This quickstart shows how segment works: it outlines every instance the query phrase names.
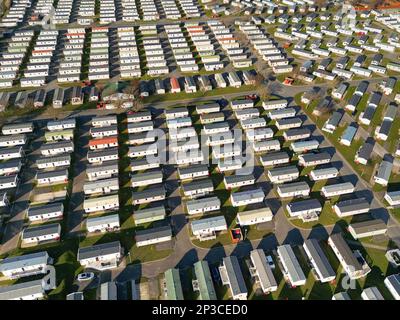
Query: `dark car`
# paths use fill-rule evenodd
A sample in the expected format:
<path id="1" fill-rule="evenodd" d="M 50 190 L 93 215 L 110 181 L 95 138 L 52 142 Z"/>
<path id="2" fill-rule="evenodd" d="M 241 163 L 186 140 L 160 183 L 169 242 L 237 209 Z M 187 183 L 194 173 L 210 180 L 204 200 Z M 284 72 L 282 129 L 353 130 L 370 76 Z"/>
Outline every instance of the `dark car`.
<path id="1" fill-rule="evenodd" d="M 220 273 L 218 267 L 211 267 L 210 272 L 211 270 L 211 274 L 213 279 L 216 284 L 220 284 L 221 282 L 221 278 Z"/>

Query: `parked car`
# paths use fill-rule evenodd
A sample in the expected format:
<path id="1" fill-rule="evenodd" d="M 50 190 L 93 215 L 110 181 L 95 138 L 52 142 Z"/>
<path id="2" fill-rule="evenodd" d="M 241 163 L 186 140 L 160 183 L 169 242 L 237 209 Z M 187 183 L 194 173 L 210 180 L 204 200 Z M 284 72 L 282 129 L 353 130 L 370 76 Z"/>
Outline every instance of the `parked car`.
<path id="1" fill-rule="evenodd" d="M 266 256 L 266 258 L 267 262 L 271 269 L 275 269 L 275 264 L 271 255 L 270 255 Z"/>
<path id="2" fill-rule="evenodd" d="M 86 272 L 78 274 L 77 279 L 79 282 L 84 281 L 88 281 L 94 279 L 95 276 L 94 273 L 90 272 Z"/>
<path id="3" fill-rule="evenodd" d="M 220 271 L 219 273 L 218 267 L 213 267 L 209 268 L 211 269 L 211 274 L 213 279 L 215 283 L 220 284 L 221 282 Z"/>

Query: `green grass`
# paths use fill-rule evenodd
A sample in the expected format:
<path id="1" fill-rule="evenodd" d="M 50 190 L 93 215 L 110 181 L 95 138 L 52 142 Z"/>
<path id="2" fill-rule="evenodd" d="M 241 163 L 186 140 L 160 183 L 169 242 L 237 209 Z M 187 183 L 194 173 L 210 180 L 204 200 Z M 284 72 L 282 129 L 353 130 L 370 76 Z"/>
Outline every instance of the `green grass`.
<path id="1" fill-rule="evenodd" d="M 231 94 L 250 91 L 255 89 L 251 86 L 244 85 L 239 88 L 230 87 L 224 88 L 220 88 L 205 92 L 199 91 L 189 94 L 183 91 L 179 93 L 168 93 L 161 95 L 154 95 L 144 98 L 144 103 L 150 103 L 180 100 L 197 98 L 208 97 L 213 97 L 211 96 L 219 97 L 225 94 Z"/>

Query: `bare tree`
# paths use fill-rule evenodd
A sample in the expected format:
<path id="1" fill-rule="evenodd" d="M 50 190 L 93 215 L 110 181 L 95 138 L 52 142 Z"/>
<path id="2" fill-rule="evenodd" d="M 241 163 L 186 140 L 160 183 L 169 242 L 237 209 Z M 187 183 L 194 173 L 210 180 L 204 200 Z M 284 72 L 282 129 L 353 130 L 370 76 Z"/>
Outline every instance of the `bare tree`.
<path id="1" fill-rule="evenodd" d="M 317 7 L 319 8 L 323 7 L 327 5 L 327 0 L 315 0 L 315 5 L 319 6 Z"/>
<path id="2" fill-rule="evenodd" d="M 382 0 L 368 0 L 368 4 L 371 8 L 375 9 L 384 4 L 384 1 Z"/>
<path id="3" fill-rule="evenodd" d="M 246 47 L 249 47 L 250 46 L 250 42 L 246 35 L 245 34 L 241 32 L 237 32 L 235 35 L 236 39 L 240 42 Z"/>
<path id="4" fill-rule="evenodd" d="M 360 0 L 348 0 L 348 3 L 353 6 L 358 6 L 360 4 Z"/>
<path id="5" fill-rule="evenodd" d="M 138 79 L 135 79 L 131 80 L 127 87 L 124 88 L 124 93 L 131 95 L 133 95 L 136 97 L 138 97 L 140 92 L 140 80 Z"/>
<path id="6" fill-rule="evenodd" d="M 257 88 L 257 93 L 261 100 L 266 100 L 270 99 L 272 91 L 269 85 L 259 85 Z"/>
<path id="7" fill-rule="evenodd" d="M 137 112 L 143 109 L 144 107 L 144 106 L 143 102 L 139 99 L 135 99 L 133 102 L 132 109 L 132 111 Z"/>
<path id="8" fill-rule="evenodd" d="M 95 85 L 95 86 L 97 89 L 99 93 L 99 96 L 102 97 L 102 94 L 105 87 L 104 83 L 97 82 Z"/>
<path id="9" fill-rule="evenodd" d="M 297 79 L 300 73 L 300 67 L 299 65 L 295 65 L 295 67 L 293 69 L 292 73 L 292 77 L 293 79 Z"/>
<path id="10" fill-rule="evenodd" d="M 263 75 L 259 73 L 255 74 L 257 75 L 252 75 L 252 80 L 254 80 L 254 84 L 255 86 L 259 86 L 264 84 L 265 79 Z"/>

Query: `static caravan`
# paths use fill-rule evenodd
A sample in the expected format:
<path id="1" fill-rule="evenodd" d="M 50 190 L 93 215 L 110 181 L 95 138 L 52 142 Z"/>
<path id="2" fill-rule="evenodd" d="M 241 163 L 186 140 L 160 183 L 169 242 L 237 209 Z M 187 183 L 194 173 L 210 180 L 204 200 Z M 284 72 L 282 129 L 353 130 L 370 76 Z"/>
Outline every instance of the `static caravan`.
<path id="1" fill-rule="evenodd" d="M 130 146 L 128 151 L 128 155 L 131 159 L 132 158 L 147 156 L 156 155 L 158 151 L 158 147 L 157 143 L 153 143 L 151 144 L 146 144 L 135 146 Z"/>
<path id="2" fill-rule="evenodd" d="M 95 181 L 86 181 L 83 186 L 83 190 L 85 195 L 102 194 L 106 194 L 116 192 L 119 190 L 119 183 L 118 178 L 106 178 L 108 179 L 104 179 Z"/>
<path id="3" fill-rule="evenodd" d="M 259 117 L 259 110 L 256 108 L 248 108 L 244 109 L 240 109 L 235 111 L 234 113 L 236 118 L 240 120 L 250 119 L 251 118 L 255 118 Z"/>
<path id="4" fill-rule="evenodd" d="M 331 234 L 327 242 L 334 252 L 345 271 L 350 278 L 351 279 L 358 279 L 366 276 L 371 270 L 371 269 L 365 261 L 359 252 L 360 251 L 353 252 L 343 237 L 341 233 L 337 233 L 335 234 Z"/>
<path id="5" fill-rule="evenodd" d="M 34 127 L 33 122 L 24 122 L 26 123 L 21 123 L 7 124 L 3 125 L 2 130 L 2 134 L 5 135 L 11 135 L 27 133 L 32 133 L 34 129 Z"/>
<path id="6" fill-rule="evenodd" d="M 374 174 L 374 179 L 375 183 L 379 184 L 383 186 L 387 186 L 389 182 L 391 174 L 393 167 L 393 163 L 388 161 L 385 161 L 385 160 L 381 162 L 375 175 Z"/>
<path id="7" fill-rule="evenodd" d="M 47 122 L 46 128 L 50 131 L 55 131 L 69 129 L 74 129 L 76 126 L 76 119 L 74 118 L 69 118 L 71 119 L 67 119 L 51 121 Z"/>
<path id="8" fill-rule="evenodd" d="M 268 207 L 262 207 L 258 209 L 257 209 L 242 211 L 238 212 L 236 218 L 237 223 L 241 226 L 246 226 L 258 224 L 268 222 L 272 220 L 273 219 L 273 215 L 272 210 Z"/>
<path id="9" fill-rule="evenodd" d="M 4 176 L 0 176 L 0 190 L 7 189 L 17 188 L 19 182 L 19 178 L 17 174 L 12 174 L 14 175 Z"/>
<path id="10" fill-rule="evenodd" d="M 309 176 L 312 181 L 326 180 L 327 179 L 335 178 L 338 176 L 339 172 L 337 168 L 333 167 L 327 167 L 329 168 L 314 169 L 310 172 Z"/>
<path id="11" fill-rule="evenodd" d="M 88 154 L 87 155 L 87 159 L 89 163 L 97 163 L 101 164 L 103 162 L 114 160 L 118 160 L 118 148 L 106 148 L 108 149 L 93 150 L 89 150 Z"/>
<path id="12" fill-rule="evenodd" d="M 226 158 L 224 159 L 220 159 L 218 160 L 217 169 L 220 172 L 224 172 L 233 170 L 237 170 L 243 167 L 243 163 L 240 159 L 232 158 Z"/>
<path id="13" fill-rule="evenodd" d="M 392 295 L 395 300 L 400 300 L 400 273 L 396 274 L 394 274 L 389 276 L 385 278 L 384 283 L 386 287 Z"/>
<path id="14" fill-rule="evenodd" d="M 182 188 L 184 196 L 191 197 L 206 195 L 207 194 L 214 191 L 213 181 L 209 178 L 202 178 L 204 179 L 191 180 L 193 181 L 183 184 L 182 183 Z"/>
<path id="15" fill-rule="evenodd" d="M 264 191 L 260 188 L 256 188 L 258 189 L 254 189 L 243 191 L 232 192 L 230 196 L 230 199 L 233 207 L 236 207 L 243 206 L 251 204 L 260 203 L 264 201 L 265 196 Z"/>
<path id="16" fill-rule="evenodd" d="M 364 198 L 357 198 L 359 199 L 354 199 L 342 201 L 337 203 L 333 206 L 334 212 L 340 217 L 344 217 L 351 216 L 359 214 L 368 213 L 370 209 L 370 205 L 368 201 Z"/>
<path id="17" fill-rule="evenodd" d="M 268 112 L 268 117 L 273 120 L 277 120 L 278 119 L 294 117 L 296 114 L 296 110 L 293 108 L 282 108 L 278 109 L 272 110 Z"/>
<path id="18" fill-rule="evenodd" d="M 278 285 L 275 278 L 270 266 L 267 261 L 264 251 L 261 249 L 255 249 L 250 252 L 251 267 L 250 271 L 252 275 L 256 280 L 259 284 L 264 294 L 276 291 L 278 289 Z"/>
<path id="19" fill-rule="evenodd" d="M 284 136 L 285 141 L 294 141 L 298 140 L 305 139 L 309 138 L 311 136 L 311 132 L 310 129 L 303 127 L 305 128 L 295 128 L 289 129 L 283 133 L 283 138 Z"/>
<path id="20" fill-rule="evenodd" d="M 68 181 L 68 169 L 56 169 L 58 170 L 46 171 L 38 171 L 36 174 L 36 179 L 38 186 L 45 185 L 65 183 Z"/>
<path id="21" fill-rule="evenodd" d="M 211 240 L 216 238 L 216 232 L 227 231 L 227 226 L 226 221 L 224 216 L 217 216 L 213 217 L 207 218 L 191 221 L 191 230 L 193 234 L 201 241 Z"/>
<path id="22" fill-rule="evenodd" d="M 288 101 L 284 99 L 279 99 L 277 100 L 263 101 L 262 106 L 264 109 L 264 110 L 268 111 L 278 109 L 286 108 L 288 104 Z"/>
<path id="23" fill-rule="evenodd" d="M 43 283 L 43 278 L 38 280 L 34 280 L 1 287 L 0 290 L 0 300 L 37 300 L 45 298 L 45 287 Z M 3 21 L 4 23 L 4 18 Z"/>
<path id="24" fill-rule="evenodd" d="M 221 133 L 228 132 L 230 129 L 229 123 L 225 122 L 218 122 L 214 123 L 204 124 L 203 129 L 204 133 L 208 135 L 211 134 Z"/>
<path id="25" fill-rule="evenodd" d="M 9 147 L 24 146 L 27 142 L 28 140 L 26 135 L 24 134 L 16 134 L 14 135 L 0 136 L 0 147 Z"/>
<path id="26" fill-rule="evenodd" d="M 91 121 L 91 125 L 94 127 L 106 127 L 114 125 L 117 125 L 117 117 L 116 115 L 114 116 L 98 116 L 94 117 Z"/>
<path id="27" fill-rule="evenodd" d="M 362 291 L 361 296 L 363 300 L 385 300 L 381 293 L 380 292 L 377 287 L 369 287 L 367 288 L 366 288 Z"/>
<path id="28" fill-rule="evenodd" d="M 372 219 L 374 220 L 369 220 L 360 222 L 352 223 L 349 225 L 348 230 L 353 237 L 354 239 L 358 239 L 368 237 L 372 237 L 386 234 L 388 228 L 386 224 L 383 220 L 379 219 Z"/>
<path id="29" fill-rule="evenodd" d="M 41 146 L 40 151 L 43 156 L 53 155 L 57 155 L 65 153 L 69 153 L 74 151 L 74 145 L 72 141 L 60 141 L 58 142 L 46 143 Z"/>
<path id="30" fill-rule="evenodd" d="M 280 152 L 275 152 L 264 154 L 260 156 L 260 162 L 261 162 L 263 166 L 273 166 L 278 164 L 282 164 L 289 163 L 290 161 L 289 155 L 285 152 L 283 151 L 278 151 Z"/>
<path id="31" fill-rule="evenodd" d="M 212 148 L 212 154 L 213 158 L 218 159 L 240 156 L 242 152 L 241 146 L 237 144 L 226 144 L 222 145 L 214 146 Z"/>
<path id="32" fill-rule="evenodd" d="M 248 294 L 246 284 L 243 277 L 242 271 L 241 271 L 239 262 L 236 256 L 230 256 L 223 258 L 223 264 L 219 268 L 221 275 L 222 280 L 222 284 L 229 286 L 230 291 L 233 300 L 247 300 Z"/>
<path id="33" fill-rule="evenodd" d="M 25 277 L 37 275 L 41 275 L 46 274 L 48 270 L 47 265 L 52 263 L 52 259 L 45 250 L 39 252 L 31 253 L 18 256 L 10 257 L 3 259 L 0 264 L 0 271 L 3 275 L 9 279 L 19 279 Z"/>
<path id="34" fill-rule="evenodd" d="M 319 153 L 312 153 L 302 154 L 298 156 L 298 162 L 300 166 L 307 167 L 319 165 L 326 164 L 331 162 L 331 156 L 329 153 L 325 152 L 321 152 Z"/>
<path id="35" fill-rule="evenodd" d="M 346 146 L 350 146 L 357 131 L 357 127 L 353 125 L 349 125 L 345 130 L 342 135 L 339 141 L 342 144 Z"/>
<path id="36" fill-rule="evenodd" d="M 166 215 L 166 211 L 164 207 L 165 206 L 154 206 L 156 207 L 152 207 L 144 209 L 139 210 L 135 210 L 133 216 L 134 216 L 134 220 L 136 225 L 145 224 L 156 221 L 159 221 L 164 219 Z"/>
<path id="37" fill-rule="evenodd" d="M 117 125 L 109 125 L 111 126 L 94 127 L 90 128 L 90 133 L 92 137 L 96 138 L 100 138 L 113 136 L 117 136 L 118 134 L 118 129 Z"/>
<path id="38" fill-rule="evenodd" d="M 275 121 L 275 124 L 278 129 L 278 130 L 282 130 L 296 128 L 300 128 L 303 122 L 300 117 L 294 117 L 290 118 L 286 118 L 278 119 Z"/>
<path id="39" fill-rule="evenodd" d="M 209 175 L 209 173 L 208 166 L 204 164 L 196 164 L 198 165 L 194 165 L 186 167 L 178 167 L 178 175 L 181 180 L 197 178 L 198 177 L 204 177 Z"/>
<path id="40" fill-rule="evenodd" d="M 33 222 L 38 221 L 42 221 L 42 222 L 47 220 L 52 219 L 62 218 L 64 210 L 64 207 L 62 202 L 56 202 L 47 204 L 43 205 L 35 206 L 30 206 L 28 209 L 27 214 L 29 221 Z"/>
<path id="41" fill-rule="evenodd" d="M 305 284 L 307 279 L 304 274 L 291 246 L 289 245 L 282 245 L 277 247 L 278 256 L 283 267 L 284 276 L 289 282 L 292 287 L 300 286 Z"/>
<path id="42" fill-rule="evenodd" d="M 151 170 L 134 174 L 131 175 L 131 185 L 133 188 L 138 187 L 140 187 L 155 184 L 162 183 L 163 179 L 163 172 L 159 169 L 153 169 Z"/>
<path id="43" fill-rule="evenodd" d="M 246 130 L 246 136 L 248 139 L 249 140 L 253 142 L 262 140 L 272 138 L 274 134 L 273 130 L 270 128 L 257 128 L 253 130 Z"/>
<path id="44" fill-rule="evenodd" d="M 388 203 L 391 206 L 398 206 L 400 203 L 400 191 L 386 191 L 384 198 Z"/>
<path id="45" fill-rule="evenodd" d="M 72 140 L 73 140 L 74 134 L 74 130 L 72 129 L 63 129 L 65 130 L 55 131 L 51 131 L 45 132 L 45 138 L 46 142 L 53 141 Z"/>
<path id="46" fill-rule="evenodd" d="M 118 161 L 113 160 L 115 161 L 107 161 L 106 163 L 98 165 L 99 164 L 93 165 L 88 165 L 86 170 L 86 174 L 88 178 L 89 181 L 94 181 L 99 179 L 110 178 L 118 174 Z"/>
<path id="47" fill-rule="evenodd" d="M 16 174 L 20 172 L 22 165 L 21 159 L 14 159 L 16 160 L 11 160 L 3 162 L 0 162 L 0 176 L 3 175 L 5 175 Z"/>
<path id="48" fill-rule="evenodd" d="M 115 241 L 106 243 L 93 245 L 86 247 L 82 247 L 78 249 L 77 259 L 80 264 L 86 268 L 92 268 L 98 270 L 105 270 L 114 268 L 118 267 L 119 261 L 122 255 L 121 245 L 119 241 Z"/>
<path id="49" fill-rule="evenodd" d="M 155 159 L 152 161 L 151 162 L 147 161 L 147 159 L 143 158 L 145 159 L 132 159 L 130 165 L 131 170 L 132 172 L 145 170 L 149 169 L 158 168 L 160 167 L 160 163 L 159 160 Z"/>
<path id="50" fill-rule="evenodd" d="M 220 201 L 218 197 L 212 196 L 214 197 L 209 197 L 191 200 L 187 201 L 186 203 L 187 211 L 189 215 L 202 214 L 213 211 L 219 210 L 221 205 Z"/>
<path id="51" fill-rule="evenodd" d="M 112 194 L 114 195 L 109 195 L 97 197 L 86 198 L 83 203 L 83 208 L 86 213 L 90 213 L 103 211 L 114 210 L 118 210 L 119 206 L 119 198 L 118 194 Z"/>
<path id="52" fill-rule="evenodd" d="M 141 191 L 137 191 L 132 194 L 132 204 L 137 205 L 154 202 L 160 200 L 164 200 L 166 196 L 166 192 L 163 186 L 153 186 Z"/>
<path id="53" fill-rule="evenodd" d="M 301 153 L 308 152 L 308 151 L 318 149 L 319 145 L 319 142 L 316 140 L 314 139 L 310 139 L 312 140 L 296 141 L 291 143 L 290 145 L 290 149 L 295 152 L 297 153 Z"/>
<path id="54" fill-rule="evenodd" d="M 303 247 L 312 265 L 316 279 L 324 283 L 333 281 L 336 277 L 336 273 L 333 269 L 326 255 L 323 251 L 317 239 L 308 239 L 304 241 Z"/>
<path id="55" fill-rule="evenodd" d="M 165 225 L 167 226 L 155 227 L 142 230 L 137 230 L 135 236 L 136 245 L 139 247 L 170 241 L 172 240 L 172 231 L 170 225 Z"/>
<path id="56" fill-rule="evenodd" d="M 343 301 L 347 300 L 351 300 L 351 299 L 348 293 L 346 292 L 337 292 L 339 293 L 335 293 L 332 297 L 332 300 L 339 300 L 337 301 L 343 300 Z"/>
<path id="57" fill-rule="evenodd" d="M 127 127 L 128 131 L 128 133 L 137 133 L 154 130 L 153 121 L 149 120 L 151 121 L 142 121 L 138 122 L 128 123 Z"/>
<path id="58" fill-rule="evenodd" d="M 358 164 L 366 165 L 368 162 L 372 154 L 373 150 L 373 144 L 368 142 L 365 142 L 359 149 L 356 154 L 355 157 L 354 161 Z"/>
<path id="59" fill-rule="evenodd" d="M 97 217 L 88 217 L 86 221 L 86 228 L 89 233 L 100 233 L 116 231 L 120 229 L 120 225 L 119 218 L 118 214 L 111 214 L 113 215 L 109 215 Z"/>
<path id="60" fill-rule="evenodd" d="M 344 182 L 346 183 L 340 183 L 332 185 L 324 186 L 321 190 L 321 194 L 326 198 L 328 198 L 341 195 L 353 193 L 355 189 L 355 188 L 352 183 L 348 182 Z"/>
<path id="61" fill-rule="evenodd" d="M 309 221 L 314 219 L 312 218 L 314 218 L 318 219 L 318 215 L 320 214 L 322 210 L 322 206 L 320 202 L 316 199 L 312 198 L 308 199 L 307 199 L 289 203 L 286 205 L 286 209 L 290 216 L 300 218 L 304 221 Z"/>
<path id="62" fill-rule="evenodd" d="M 254 101 L 249 99 L 245 100 L 235 100 L 230 102 L 230 107 L 231 105 L 232 110 L 236 111 L 237 110 L 249 108 L 254 108 Z"/>
<path id="63" fill-rule="evenodd" d="M 265 125 L 267 124 L 265 119 L 260 117 L 256 117 L 258 118 L 253 118 L 242 120 L 240 120 L 240 123 L 243 129 L 245 130 L 258 128 L 263 127 L 267 126 Z"/>
<path id="64" fill-rule="evenodd" d="M 175 164 L 182 165 L 192 164 L 204 161 L 204 156 L 203 152 L 199 149 L 191 149 L 187 151 L 179 151 L 175 153 Z"/>
<path id="65" fill-rule="evenodd" d="M 299 177 L 299 171 L 296 165 L 291 165 L 289 166 L 279 167 L 271 169 L 267 171 L 267 175 L 271 182 L 274 183 L 281 183 L 293 181 Z"/>
<path id="66" fill-rule="evenodd" d="M 305 197 L 309 196 L 310 192 L 310 188 L 308 184 L 303 181 L 299 181 L 301 182 L 293 182 L 280 185 L 277 188 L 277 192 L 280 198 Z"/>
<path id="67" fill-rule="evenodd" d="M 63 105 L 65 100 L 65 92 L 63 88 L 56 88 L 54 91 L 52 103 L 53 108 L 62 108 Z"/>
<path id="68" fill-rule="evenodd" d="M 152 116 L 150 111 L 142 111 L 131 114 L 128 114 L 127 117 L 127 122 L 130 123 L 145 122 L 150 121 L 152 120 Z"/>
<path id="69" fill-rule="evenodd" d="M 29 245 L 37 245 L 43 242 L 52 241 L 56 241 L 60 240 L 61 234 L 61 224 L 46 224 L 42 225 L 33 227 L 28 227 L 23 230 L 21 236 L 22 243 Z"/>
<path id="70" fill-rule="evenodd" d="M 217 103 L 212 103 L 208 104 L 198 105 L 196 107 L 196 112 L 199 114 L 216 113 L 220 112 L 221 108 L 219 104 Z"/>

